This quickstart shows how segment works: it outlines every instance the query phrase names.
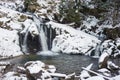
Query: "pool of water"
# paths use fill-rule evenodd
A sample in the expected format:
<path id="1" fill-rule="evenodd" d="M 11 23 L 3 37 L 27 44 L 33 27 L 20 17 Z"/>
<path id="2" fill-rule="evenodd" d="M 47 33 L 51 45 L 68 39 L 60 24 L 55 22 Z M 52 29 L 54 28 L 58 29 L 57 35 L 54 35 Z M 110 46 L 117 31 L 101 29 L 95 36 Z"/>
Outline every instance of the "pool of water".
<path id="1" fill-rule="evenodd" d="M 35 55 L 26 55 L 22 56 L 9 60 L 11 63 L 16 64 L 23 64 L 29 61 L 34 61 L 39 60 L 45 63 L 45 64 L 54 65 L 57 69 L 56 73 L 57 72 L 68 74 L 75 72 L 76 74 L 80 74 L 81 69 L 82 71 L 81 67 L 85 67 L 89 65 L 90 63 L 94 63 L 93 67 L 91 68 L 93 69 L 97 69 L 98 67 L 98 59 L 87 56 L 81 55 L 72 55 L 62 54 L 58 54 L 60 55 L 50 56 Z"/>

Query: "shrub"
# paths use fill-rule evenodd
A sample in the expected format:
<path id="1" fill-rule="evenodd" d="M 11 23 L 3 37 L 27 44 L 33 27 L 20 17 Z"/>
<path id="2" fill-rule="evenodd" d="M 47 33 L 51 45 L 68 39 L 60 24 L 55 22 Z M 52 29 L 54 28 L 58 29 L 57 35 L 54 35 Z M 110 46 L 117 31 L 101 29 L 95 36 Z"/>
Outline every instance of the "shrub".
<path id="1" fill-rule="evenodd" d="M 82 18 L 80 13 L 79 10 L 80 3 L 75 4 L 77 3 L 76 2 L 72 0 L 66 0 L 68 1 L 64 0 L 61 0 L 61 2 L 59 6 L 59 11 L 60 15 L 58 16 L 63 20 L 59 22 L 64 23 L 70 23 L 74 22 L 75 24 L 75 26 L 79 26 L 80 24 L 80 22 Z M 77 4 L 78 4 L 78 5 L 77 6 Z"/>

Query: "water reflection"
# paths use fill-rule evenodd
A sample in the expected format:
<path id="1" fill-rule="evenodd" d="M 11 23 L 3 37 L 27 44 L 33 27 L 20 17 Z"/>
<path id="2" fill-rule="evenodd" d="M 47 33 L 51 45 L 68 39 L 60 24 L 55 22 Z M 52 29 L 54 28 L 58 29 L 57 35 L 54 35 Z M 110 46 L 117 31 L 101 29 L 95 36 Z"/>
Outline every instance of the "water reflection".
<path id="1" fill-rule="evenodd" d="M 92 69 L 96 69 L 98 68 L 97 64 L 98 66 L 98 59 L 92 58 L 87 56 L 79 55 L 74 55 L 60 54 L 61 55 L 51 56 L 47 56 L 33 55 L 22 56 L 11 60 L 11 62 L 15 64 L 15 63 L 19 64 L 17 63 L 22 64 L 23 64 L 27 62 L 28 61 L 33 61 L 40 60 L 47 64 L 51 65 L 55 65 L 57 69 L 56 73 L 57 72 L 68 74 L 75 72 L 76 74 L 80 74 L 81 68 L 81 67 L 85 67 L 89 65 L 90 63 L 94 63 L 93 67 L 92 68 Z"/>

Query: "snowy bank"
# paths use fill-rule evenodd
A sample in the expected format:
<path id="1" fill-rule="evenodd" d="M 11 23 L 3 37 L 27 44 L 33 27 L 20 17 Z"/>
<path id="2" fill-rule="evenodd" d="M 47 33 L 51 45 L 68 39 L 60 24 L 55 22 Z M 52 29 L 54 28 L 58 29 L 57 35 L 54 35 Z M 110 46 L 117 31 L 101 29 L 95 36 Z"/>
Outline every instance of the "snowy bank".
<path id="1" fill-rule="evenodd" d="M 0 37 L 1 35 L 0 42 L 0 56 L 4 57 L 8 57 L 12 56 L 10 57 L 15 56 L 22 55 L 22 53 L 19 46 L 19 39 L 18 41 L 19 38 L 17 34 L 17 31 L 13 30 L 15 31 L 11 31 L 0 28 Z"/>
<path id="2" fill-rule="evenodd" d="M 66 25 L 61 24 L 50 21 L 51 22 L 46 23 L 49 24 L 50 24 L 52 28 L 56 30 L 56 33 L 57 35 L 53 41 L 52 50 L 52 51 L 57 52 L 61 52 L 69 54 L 71 53 L 74 54 L 80 54 L 78 53 L 82 54 L 89 55 L 91 54 L 91 51 L 95 50 L 96 45 L 100 43 L 100 40 L 99 40 L 95 37 L 85 33 L 81 31 L 76 30 L 73 28 Z"/>
<path id="3" fill-rule="evenodd" d="M 2 6 L 0 6 L 0 37 L 1 35 L 0 42 L 0 56 L 3 57 L 13 57 L 21 55 L 23 55 L 23 54 L 20 48 L 19 41 L 19 37 L 18 32 L 22 30 L 23 26 L 23 22 L 27 19 L 28 19 L 26 15 L 21 13 L 20 12 L 9 9 Z M 20 20 L 22 19 L 23 21 Z"/>

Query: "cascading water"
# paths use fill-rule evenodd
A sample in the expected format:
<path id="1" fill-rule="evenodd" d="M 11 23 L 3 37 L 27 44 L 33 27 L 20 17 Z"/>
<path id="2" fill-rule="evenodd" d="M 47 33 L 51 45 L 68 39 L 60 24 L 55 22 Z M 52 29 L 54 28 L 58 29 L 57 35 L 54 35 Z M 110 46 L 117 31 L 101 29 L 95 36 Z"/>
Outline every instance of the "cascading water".
<path id="1" fill-rule="evenodd" d="M 26 30 L 26 33 L 23 40 L 22 51 L 25 53 L 27 53 L 27 41 L 29 30 L 29 26 Z"/>
<path id="2" fill-rule="evenodd" d="M 33 19 L 35 22 L 39 32 L 39 39 L 41 43 L 42 49 L 42 51 L 48 51 L 48 47 L 46 37 L 44 32 L 43 29 L 44 24 L 42 23 L 43 22 L 39 20 L 41 19 L 39 19 L 34 15 L 33 14 Z"/>
<path id="3" fill-rule="evenodd" d="M 52 35 L 52 30 L 50 25 L 50 47 L 52 47 L 52 36 L 51 33 Z"/>
<path id="4" fill-rule="evenodd" d="M 41 43 L 42 47 L 42 51 L 48 51 L 48 47 L 46 38 L 45 34 L 43 30 L 43 25 L 41 25 L 40 28 L 41 28 L 39 32 L 40 32 L 39 36 Z"/>
<path id="5" fill-rule="evenodd" d="M 30 53 L 32 53 L 30 54 L 35 53 L 39 55 L 43 55 L 47 56 L 46 55 L 50 56 L 52 55 L 56 55 L 56 54 L 50 51 L 52 47 L 52 42 L 56 35 L 56 33 L 55 29 L 52 28 L 51 25 L 48 24 L 48 25 L 43 22 L 42 19 L 37 17 L 38 16 L 32 15 L 33 17 L 33 22 L 31 22 L 31 24 L 22 31 L 20 33 L 20 37 L 21 35 L 20 39 L 22 51 L 26 54 Z"/>
<path id="6" fill-rule="evenodd" d="M 94 57 L 96 57 L 96 58 L 100 56 L 100 48 L 101 44 L 98 44 L 96 47 Z"/>

